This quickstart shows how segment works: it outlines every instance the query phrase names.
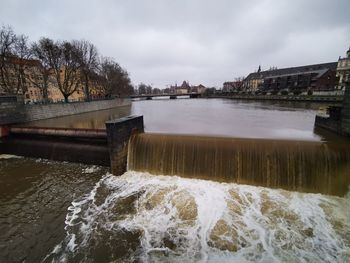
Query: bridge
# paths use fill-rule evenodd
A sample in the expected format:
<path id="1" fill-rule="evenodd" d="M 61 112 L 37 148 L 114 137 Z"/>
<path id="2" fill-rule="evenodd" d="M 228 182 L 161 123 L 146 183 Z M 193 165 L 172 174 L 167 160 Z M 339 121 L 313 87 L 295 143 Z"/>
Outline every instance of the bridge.
<path id="1" fill-rule="evenodd" d="M 148 100 L 152 100 L 152 98 L 157 97 L 169 97 L 171 99 L 176 99 L 180 96 L 189 96 L 191 98 L 197 98 L 201 96 L 201 94 L 199 93 L 185 93 L 181 94 L 150 94 L 132 95 L 129 97 L 134 98 L 139 98 Z"/>

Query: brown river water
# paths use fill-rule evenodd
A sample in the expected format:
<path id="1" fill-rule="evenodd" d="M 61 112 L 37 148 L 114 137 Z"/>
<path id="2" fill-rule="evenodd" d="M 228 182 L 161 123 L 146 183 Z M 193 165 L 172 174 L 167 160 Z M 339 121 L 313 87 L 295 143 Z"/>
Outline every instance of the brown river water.
<path id="1" fill-rule="evenodd" d="M 176 134 L 159 140 L 153 134 L 137 138 L 130 153 L 129 171 L 119 177 L 109 175 L 107 167 L 102 167 L 0 155 L 0 262 L 350 262 L 350 195 L 347 189 L 350 175 L 348 157 L 349 141 L 312 127 L 319 104 L 250 102 L 215 99 L 192 99 L 136 101 L 129 107 L 84 114 L 30 123 L 32 126 L 91 128 L 103 128 L 106 120 L 133 114 L 144 115 L 146 132 Z M 210 168 L 220 163 L 224 176 L 230 176 L 229 155 L 240 156 L 237 152 L 246 147 L 246 138 L 260 138 L 254 148 L 272 141 L 266 156 L 288 151 L 284 148 L 305 149 L 313 158 L 301 177 L 309 182 L 306 189 L 298 188 L 296 179 L 289 179 L 294 183 L 286 183 L 287 178 L 292 178 L 290 171 L 266 167 L 254 162 L 258 156 L 248 160 L 253 163 L 239 173 L 242 180 L 234 183 L 223 180 L 208 180 L 217 169 Z M 221 145 L 211 156 L 204 155 L 194 162 L 184 157 L 176 166 L 152 159 L 168 160 L 172 156 L 192 156 L 195 148 L 202 152 L 213 143 Z M 246 173 L 253 166 L 261 173 L 261 178 L 271 178 L 279 184 L 272 184 L 270 179 L 254 186 L 244 184 Z M 188 136 L 182 149 L 169 148 L 169 143 L 178 142 L 180 134 Z M 335 193 L 332 181 L 339 172 L 341 162 L 341 186 L 337 180 Z M 201 138 L 192 135 L 221 137 L 201 143 Z M 191 178 L 177 177 L 186 169 L 191 172 Z M 275 139 L 286 141 L 281 147 L 272 143 Z M 331 146 L 317 150 L 321 142 L 326 142 Z M 278 162 L 290 165 L 292 156 Z M 228 150 L 238 143 L 240 148 L 236 151 Z M 334 173 L 323 173 L 331 167 Z M 339 145 L 342 151 L 335 151 Z M 203 176 L 195 176 L 200 171 Z"/>

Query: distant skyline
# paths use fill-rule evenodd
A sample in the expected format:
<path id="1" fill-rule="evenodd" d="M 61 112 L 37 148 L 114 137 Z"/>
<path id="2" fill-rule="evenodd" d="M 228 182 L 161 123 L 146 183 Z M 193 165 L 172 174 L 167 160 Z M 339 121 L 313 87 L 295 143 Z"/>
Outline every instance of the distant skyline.
<path id="1" fill-rule="evenodd" d="M 269 0 L 236 1 L 228 0 L 209 1 L 205 0 L 180 0 L 124 1 L 106 0 L 102 1 L 78 0 L 45 1 L 41 0 L 1 0 L 0 25 L 11 25 L 16 33 L 27 35 L 32 42 L 44 36 L 57 40 L 87 39 L 96 45 L 101 54 L 115 58 L 118 63 L 129 72 L 132 82 L 136 85 L 142 82 L 164 89 L 167 85 L 181 84 L 184 79 L 192 84 L 221 87 L 223 82 L 232 80 L 236 77 L 245 76 L 257 70 L 260 64 L 263 70 L 273 66 L 278 68 L 337 61 L 339 56 L 343 56 L 350 45 L 350 0 L 295 0 L 291 1 Z"/>

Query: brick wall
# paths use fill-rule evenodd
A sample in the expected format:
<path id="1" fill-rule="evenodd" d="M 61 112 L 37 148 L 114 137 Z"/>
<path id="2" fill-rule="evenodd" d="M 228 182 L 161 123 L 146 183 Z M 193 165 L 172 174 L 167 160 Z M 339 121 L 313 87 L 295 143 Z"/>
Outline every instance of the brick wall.
<path id="1" fill-rule="evenodd" d="M 30 105 L 25 105 L 21 103 L 9 102 L 4 103 L 0 103 L 0 125 L 19 123 L 37 120 L 46 119 L 63 116 L 76 114 L 107 109 L 116 107 L 129 105 L 131 102 L 127 99 L 116 99 L 112 100 L 106 100 L 87 102 L 65 103 L 60 104 Z"/>

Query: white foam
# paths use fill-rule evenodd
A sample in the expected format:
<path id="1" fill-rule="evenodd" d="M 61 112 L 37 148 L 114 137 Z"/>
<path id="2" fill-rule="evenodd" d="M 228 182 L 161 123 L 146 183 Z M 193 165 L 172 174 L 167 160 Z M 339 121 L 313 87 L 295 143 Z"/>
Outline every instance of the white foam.
<path id="1" fill-rule="evenodd" d="M 100 167 L 98 166 L 92 165 L 94 166 L 92 166 L 85 168 L 82 169 L 82 173 L 86 174 L 90 174 L 96 172 L 100 170 Z"/>
<path id="2" fill-rule="evenodd" d="M 0 159 L 17 159 L 22 158 L 24 157 L 14 155 L 6 154 L 0 154 Z"/>
<path id="3" fill-rule="evenodd" d="M 157 176 L 130 171 L 119 177 L 108 174 L 102 178 L 88 194 L 72 203 L 68 210 L 66 221 L 67 238 L 63 242 L 60 257 L 64 258 L 73 253 L 93 250 L 93 245 L 102 228 L 106 240 L 121 229 L 140 235 L 140 247 L 138 253 L 129 251 L 131 257 L 146 262 L 162 261 L 173 262 L 248 262 L 256 261 L 263 262 L 294 262 L 302 260 L 312 262 L 340 262 L 349 255 L 350 234 L 349 212 L 349 196 L 343 198 L 314 194 L 305 194 L 244 185 L 220 183 L 194 179 L 186 179 L 173 176 Z"/>
<path id="4" fill-rule="evenodd" d="M 312 140 L 319 141 L 320 137 L 314 134 L 312 130 L 303 130 L 299 129 L 285 128 L 283 129 L 279 128 L 281 129 L 276 129 L 270 132 L 273 134 L 273 138 L 278 138 L 287 139 L 292 137 L 293 138 L 297 138 L 300 140 Z"/>

